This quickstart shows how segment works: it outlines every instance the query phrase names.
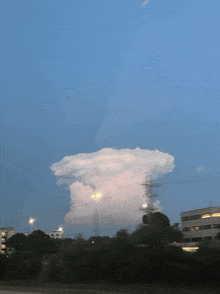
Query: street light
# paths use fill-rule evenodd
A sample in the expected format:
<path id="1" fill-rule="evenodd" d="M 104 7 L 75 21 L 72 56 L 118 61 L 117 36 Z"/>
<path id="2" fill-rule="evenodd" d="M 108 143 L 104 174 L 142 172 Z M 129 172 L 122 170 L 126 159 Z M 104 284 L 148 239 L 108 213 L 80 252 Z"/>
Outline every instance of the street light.
<path id="1" fill-rule="evenodd" d="M 100 192 L 96 192 L 95 194 L 90 197 L 97 201 L 102 198 L 102 193 Z"/>
<path id="2" fill-rule="evenodd" d="M 32 225 L 33 225 L 36 219 L 32 218 L 29 219 L 29 224 Z"/>

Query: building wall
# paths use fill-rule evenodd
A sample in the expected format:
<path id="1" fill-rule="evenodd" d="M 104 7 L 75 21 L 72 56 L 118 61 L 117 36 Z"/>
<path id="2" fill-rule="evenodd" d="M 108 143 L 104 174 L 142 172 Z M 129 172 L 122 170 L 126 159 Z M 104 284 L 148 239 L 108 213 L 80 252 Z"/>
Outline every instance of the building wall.
<path id="1" fill-rule="evenodd" d="M 61 231 L 54 231 L 50 232 L 44 232 L 52 238 L 57 239 L 58 238 L 59 239 L 63 239 L 63 232 Z"/>
<path id="2" fill-rule="evenodd" d="M 185 241 L 188 242 L 199 242 L 205 240 L 215 240 L 215 238 L 216 234 L 220 232 L 220 207 L 210 207 L 202 209 L 201 209 L 184 212 L 181 213 L 181 227 Z"/>
<path id="3" fill-rule="evenodd" d="M 48 235 L 52 238 L 57 239 L 63 239 L 63 232 L 61 231 L 52 231 L 50 232 L 46 232 L 44 233 Z M 32 233 L 23 233 L 27 236 L 31 234 Z"/>
<path id="4" fill-rule="evenodd" d="M 11 236 L 15 234 L 15 229 L 12 227 L 0 227 L 0 240 L 1 254 L 7 254 L 6 242 Z"/>

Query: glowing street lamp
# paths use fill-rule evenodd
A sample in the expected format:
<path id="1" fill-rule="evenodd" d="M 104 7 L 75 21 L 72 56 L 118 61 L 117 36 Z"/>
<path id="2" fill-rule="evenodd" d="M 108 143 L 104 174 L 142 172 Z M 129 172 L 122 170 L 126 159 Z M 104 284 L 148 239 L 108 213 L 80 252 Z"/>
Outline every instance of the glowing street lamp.
<path id="1" fill-rule="evenodd" d="M 63 232 L 63 228 L 61 227 L 59 227 L 58 231 Z"/>
<path id="2" fill-rule="evenodd" d="M 29 224 L 32 225 L 33 225 L 36 219 L 32 218 L 29 219 Z"/>
<path id="3" fill-rule="evenodd" d="M 91 196 L 91 198 L 97 201 L 102 198 L 102 193 L 100 192 L 96 192 L 95 194 Z"/>

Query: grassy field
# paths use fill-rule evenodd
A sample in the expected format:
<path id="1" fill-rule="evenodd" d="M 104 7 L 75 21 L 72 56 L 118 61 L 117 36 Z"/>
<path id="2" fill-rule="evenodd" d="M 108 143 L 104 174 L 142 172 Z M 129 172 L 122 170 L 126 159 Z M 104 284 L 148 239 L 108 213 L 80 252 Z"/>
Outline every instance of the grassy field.
<path id="1" fill-rule="evenodd" d="M 220 289 L 196 288 L 184 286 L 156 285 L 132 284 L 121 285 L 117 285 L 105 283 L 98 283 L 90 284 L 92 283 L 75 284 L 71 285 L 69 284 L 47 283 L 41 284 L 36 281 L 0 281 L 0 290 L 17 291 L 30 292 L 34 292 L 52 294 L 56 294 L 60 293 L 65 294 L 96 294 L 107 293 L 111 294 L 116 293 L 128 293 L 135 294 L 139 293 L 156 294 L 209 294 L 215 294 L 220 293 Z"/>

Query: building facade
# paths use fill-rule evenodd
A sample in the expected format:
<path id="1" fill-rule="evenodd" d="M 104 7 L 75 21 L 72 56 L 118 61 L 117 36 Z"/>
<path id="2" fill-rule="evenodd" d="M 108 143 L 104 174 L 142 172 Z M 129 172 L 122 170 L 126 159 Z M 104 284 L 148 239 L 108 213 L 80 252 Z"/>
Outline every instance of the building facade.
<path id="1" fill-rule="evenodd" d="M 181 227 L 184 239 L 184 242 L 196 242 L 216 240 L 216 236 L 220 231 L 220 207 L 210 207 L 202 209 L 201 209 L 183 212 L 181 214 Z"/>
<path id="2" fill-rule="evenodd" d="M 63 239 L 63 231 L 57 230 L 50 232 L 44 232 L 52 238 L 57 239 Z"/>
<path id="3" fill-rule="evenodd" d="M 7 239 L 8 239 L 13 235 L 15 234 L 15 229 L 12 227 L 0 227 L 0 232 L 1 236 L 0 240 L 1 254 L 7 254 L 8 252 L 6 244 Z"/>
<path id="4" fill-rule="evenodd" d="M 63 239 L 63 231 L 59 230 L 55 230 L 50 232 L 45 232 L 45 234 L 49 235 L 51 238 L 56 239 Z M 32 233 L 23 233 L 27 236 L 31 234 Z"/>

